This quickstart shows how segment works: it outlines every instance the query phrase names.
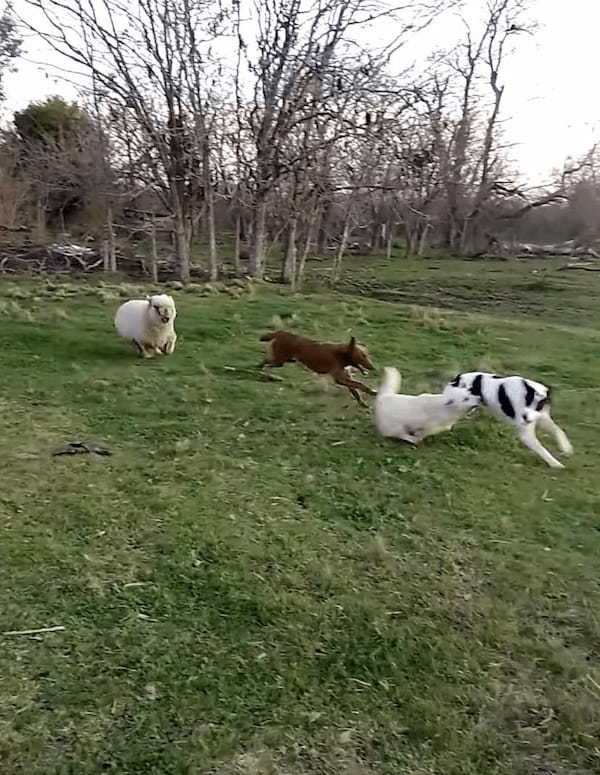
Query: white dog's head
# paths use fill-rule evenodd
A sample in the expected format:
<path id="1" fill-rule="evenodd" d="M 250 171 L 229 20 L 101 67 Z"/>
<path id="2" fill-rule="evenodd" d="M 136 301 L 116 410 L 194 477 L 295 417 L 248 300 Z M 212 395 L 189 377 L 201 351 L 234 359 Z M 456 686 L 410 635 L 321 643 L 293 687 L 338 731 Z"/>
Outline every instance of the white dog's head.
<path id="1" fill-rule="evenodd" d="M 442 394 L 444 399 L 444 404 L 447 406 L 459 406 L 465 410 L 465 411 L 480 405 L 481 401 L 480 397 L 474 394 L 468 389 L 450 384 L 445 386 Z"/>
<path id="2" fill-rule="evenodd" d="M 174 301 L 170 295 L 163 294 L 146 297 L 150 308 L 162 323 L 166 324 L 175 319 L 176 315 L 176 309 Z"/>

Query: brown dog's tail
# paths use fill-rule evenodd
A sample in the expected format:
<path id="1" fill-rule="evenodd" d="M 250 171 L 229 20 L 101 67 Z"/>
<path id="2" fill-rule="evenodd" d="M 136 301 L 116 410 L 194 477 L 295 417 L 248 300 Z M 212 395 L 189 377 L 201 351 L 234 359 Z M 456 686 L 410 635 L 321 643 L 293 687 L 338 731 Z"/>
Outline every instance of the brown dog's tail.
<path id="1" fill-rule="evenodd" d="M 260 342 L 270 341 L 276 336 L 276 332 L 272 332 L 264 334 L 260 338 Z"/>

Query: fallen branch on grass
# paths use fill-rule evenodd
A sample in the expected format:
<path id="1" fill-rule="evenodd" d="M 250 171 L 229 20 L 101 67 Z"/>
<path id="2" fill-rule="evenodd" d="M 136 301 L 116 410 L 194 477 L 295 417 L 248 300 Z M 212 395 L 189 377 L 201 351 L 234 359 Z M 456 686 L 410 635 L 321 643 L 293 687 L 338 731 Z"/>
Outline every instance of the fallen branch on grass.
<path id="1" fill-rule="evenodd" d="M 51 456 L 80 454 L 87 453 L 94 453 L 99 455 L 108 456 L 112 455 L 112 453 L 108 448 L 92 442 L 70 442 L 65 445 L 52 451 Z"/>
<path id="2" fill-rule="evenodd" d="M 594 267 L 586 265 L 566 265 L 560 268 L 556 271 L 575 270 L 581 270 L 593 272 L 600 272 L 600 267 Z"/>
<path id="3" fill-rule="evenodd" d="M 17 631 L 7 631 L 2 633 L 3 635 L 8 636 L 13 636 L 28 635 L 37 634 L 60 631 L 64 631 L 66 628 L 63 626 L 54 626 L 52 627 L 42 628 L 25 630 Z"/>

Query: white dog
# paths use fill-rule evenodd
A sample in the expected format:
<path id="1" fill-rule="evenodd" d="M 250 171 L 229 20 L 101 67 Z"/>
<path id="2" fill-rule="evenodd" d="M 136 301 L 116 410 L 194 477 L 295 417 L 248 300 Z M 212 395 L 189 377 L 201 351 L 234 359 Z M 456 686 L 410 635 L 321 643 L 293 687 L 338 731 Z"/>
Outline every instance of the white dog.
<path id="1" fill-rule="evenodd" d="M 151 357 L 156 354 L 170 354 L 174 351 L 177 338 L 174 327 L 174 321 L 176 317 L 176 307 L 172 297 L 165 294 L 149 296 L 144 300 L 131 300 L 126 302 L 119 307 L 115 316 L 115 326 L 118 333 L 121 337 L 133 343 L 142 357 Z"/>
<path id="2" fill-rule="evenodd" d="M 412 444 L 416 444 L 426 437 L 451 429 L 456 422 L 474 407 L 479 405 L 479 398 L 474 396 L 469 390 L 451 385 L 446 387 L 442 394 L 430 394 L 410 395 L 398 393 L 402 379 L 396 368 L 384 368 L 384 378 L 378 390 L 375 402 L 375 423 L 378 431 L 382 436 L 397 438 Z"/>
<path id="3" fill-rule="evenodd" d="M 492 374 L 479 372 L 471 372 L 458 375 L 449 386 L 465 388 L 492 414 L 515 427 L 522 442 L 550 466 L 554 468 L 564 468 L 563 464 L 551 455 L 539 441 L 536 436 L 536 425 L 553 434 L 562 453 L 571 455 L 573 447 L 563 430 L 555 424 L 550 415 L 550 390 L 546 385 L 516 376 L 500 377 Z"/>

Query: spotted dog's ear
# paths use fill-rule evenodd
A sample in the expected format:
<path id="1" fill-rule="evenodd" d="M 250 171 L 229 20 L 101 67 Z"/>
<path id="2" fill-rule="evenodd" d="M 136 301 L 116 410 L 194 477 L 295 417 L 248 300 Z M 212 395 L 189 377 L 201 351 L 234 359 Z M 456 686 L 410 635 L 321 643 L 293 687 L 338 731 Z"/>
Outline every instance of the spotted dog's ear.
<path id="1" fill-rule="evenodd" d="M 546 396 L 540 399 L 535 407 L 537 411 L 541 411 L 545 406 L 550 406 L 551 402 L 551 396 L 552 388 L 546 385 Z"/>
<path id="2" fill-rule="evenodd" d="M 146 295 L 146 299 L 145 299 L 148 303 L 149 306 L 152 306 L 152 297 L 150 295 Z"/>
<path id="3" fill-rule="evenodd" d="M 536 391 L 526 379 L 522 379 L 522 384 L 525 391 L 525 406 L 530 407 L 533 403 L 536 396 Z"/>
<path id="4" fill-rule="evenodd" d="M 450 383 L 451 386 L 455 387 L 459 387 L 462 374 L 458 374 Z"/>

